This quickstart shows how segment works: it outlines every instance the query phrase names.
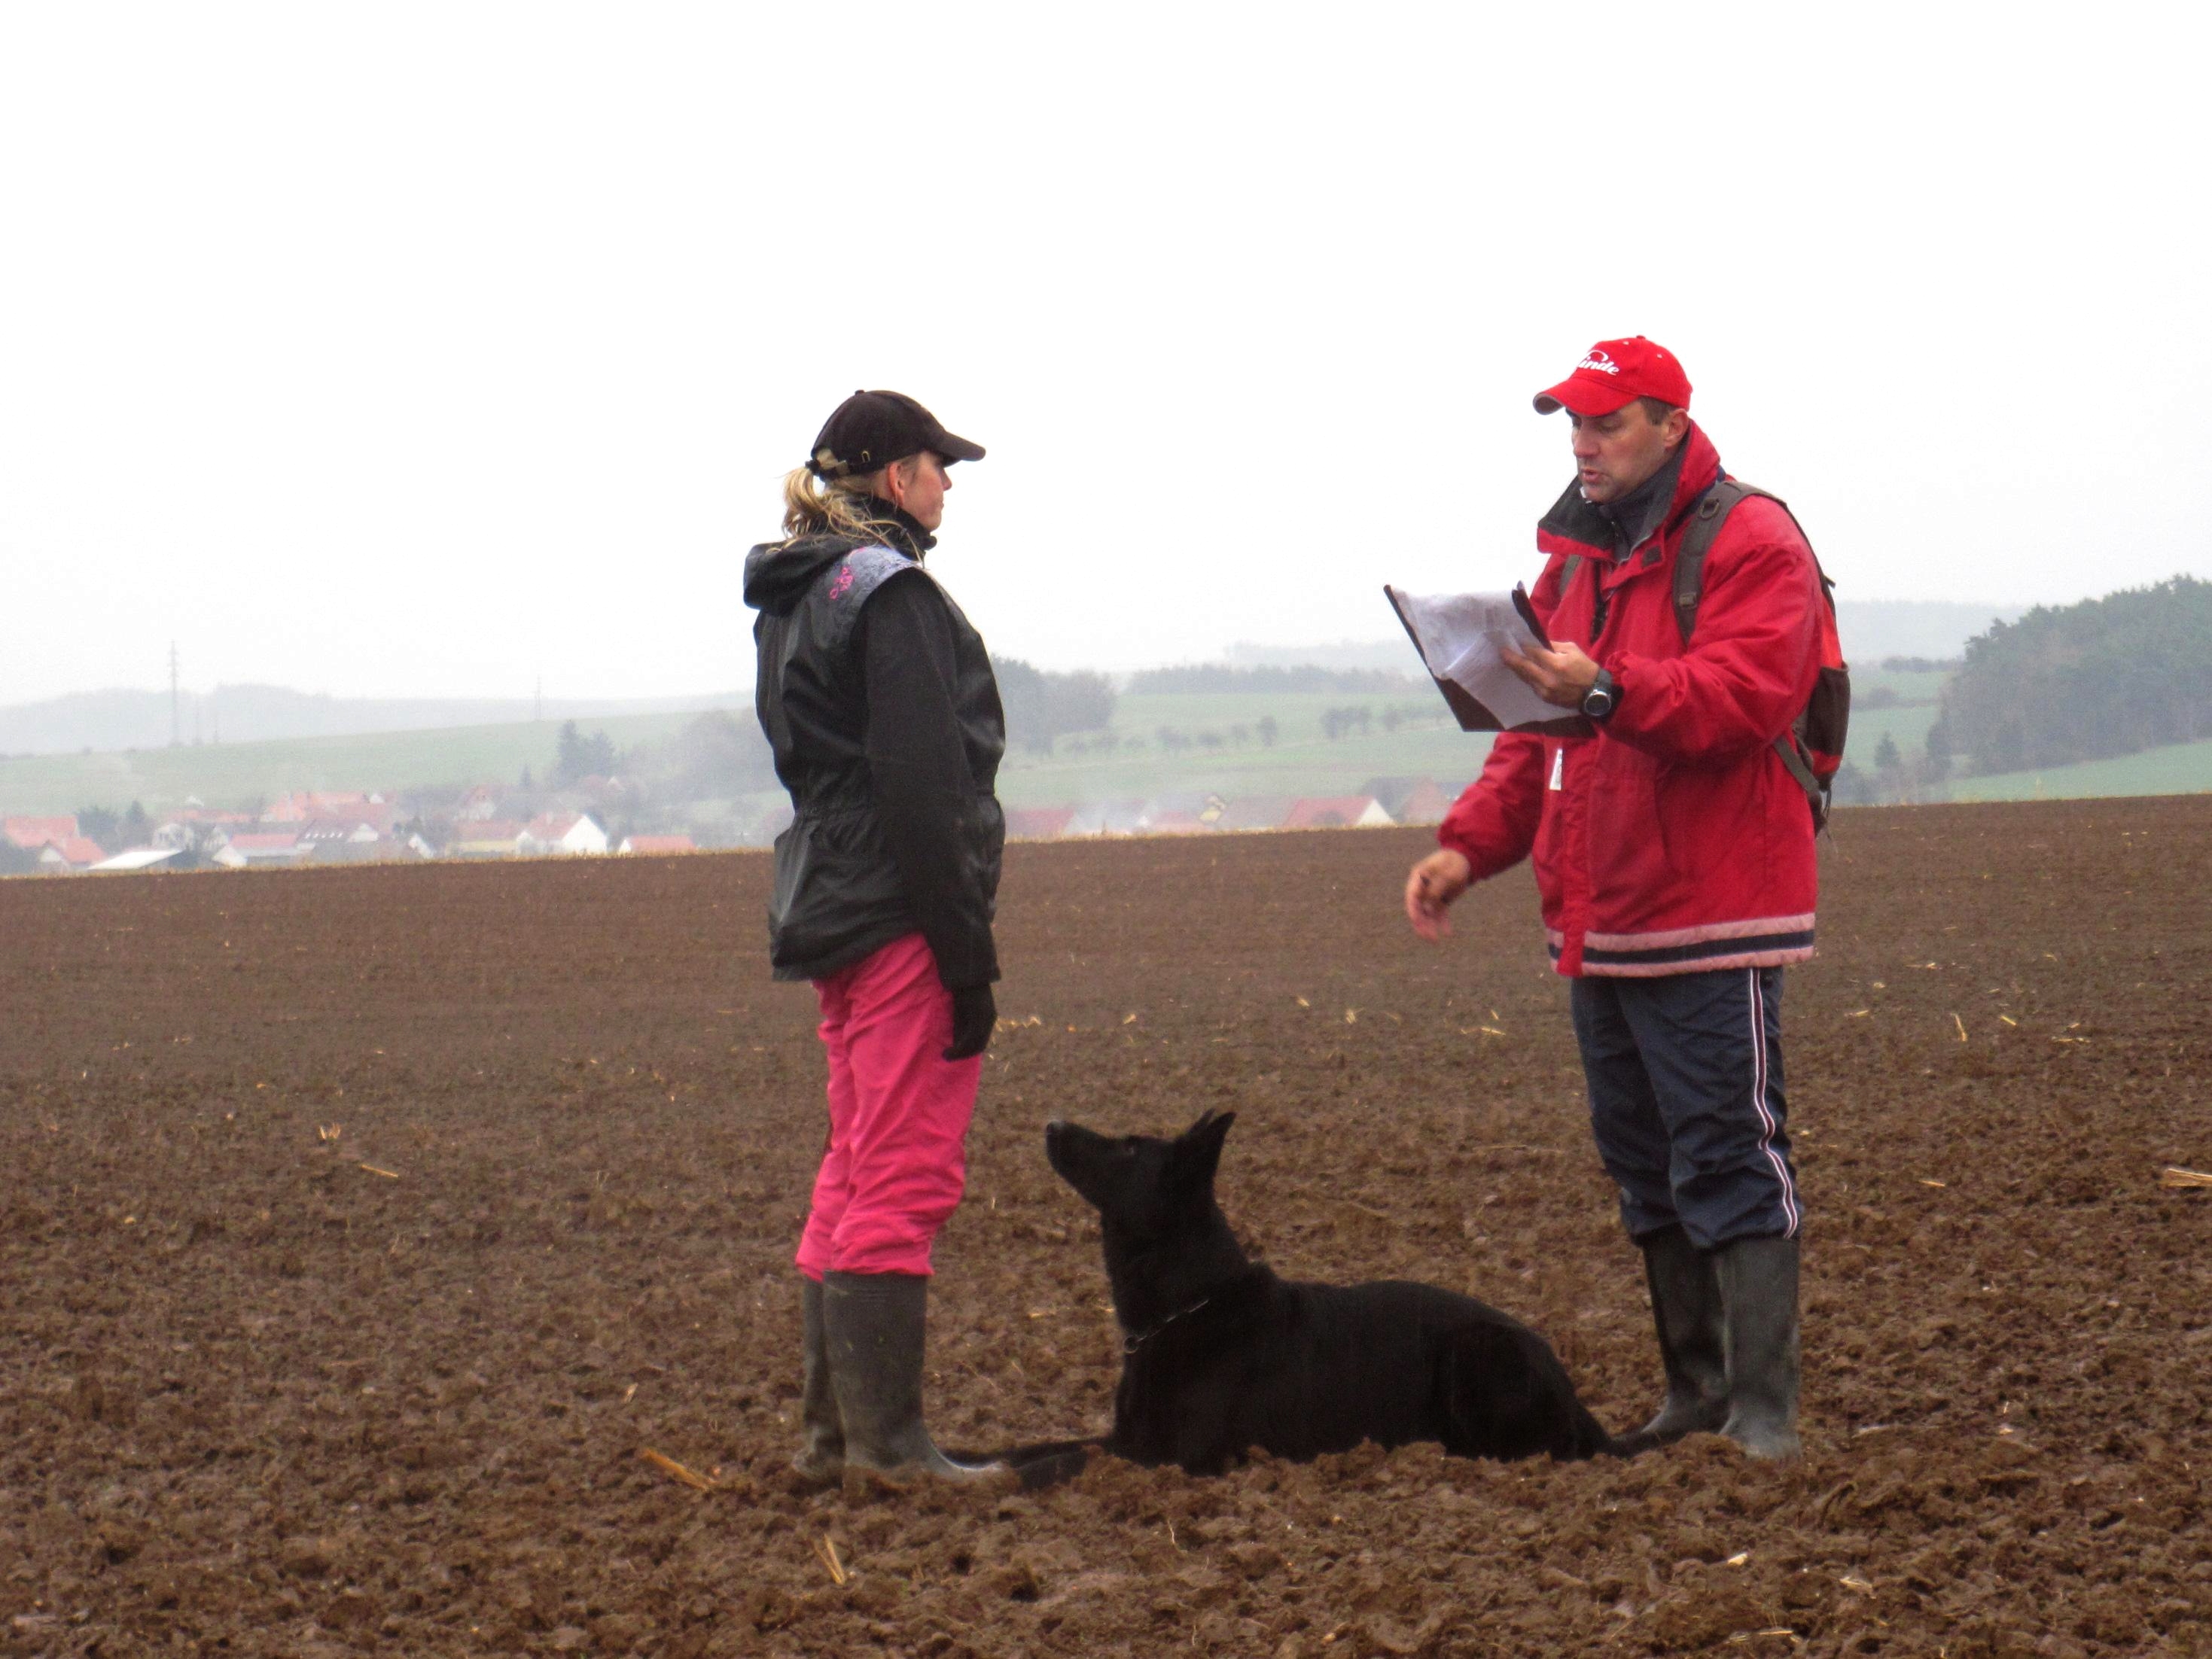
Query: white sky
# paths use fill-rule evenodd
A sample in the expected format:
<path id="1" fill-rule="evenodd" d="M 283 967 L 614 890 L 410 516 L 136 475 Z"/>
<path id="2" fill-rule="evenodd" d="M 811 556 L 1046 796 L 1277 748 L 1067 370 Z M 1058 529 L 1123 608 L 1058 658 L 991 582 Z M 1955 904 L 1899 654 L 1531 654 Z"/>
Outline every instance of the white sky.
<path id="1" fill-rule="evenodd" d="M 2197 439 L 2212 380 L 2203 20 L 2191 8 L 1948 6 L 831 6 L 288 3 L 7 7 L 0 29 L 0 703 L 110 685 L 162 686 L 173 638 L 191 689 L 250 679 L 356 694 L 660 696 L 750 684 L 742 553 L 775 530 L 779 477 L 854 386 L 905 390 L 991 454 L 958 470 L 937 568 L 998 652 L 1060 668 L 1212 659 L 1237 639 L 1284 643 L 1390 636 L 1384 580 L 1425 592 L 1504 585 L 1532 571 L 1532 522 L 1568 477 L 1565 424 L 1528 406 L 1598 337 L 1643 331 L 1679 354 L 1727 465 L 1791 499 L 1847 597 L 2063 602 L 2212 566 Z"/>

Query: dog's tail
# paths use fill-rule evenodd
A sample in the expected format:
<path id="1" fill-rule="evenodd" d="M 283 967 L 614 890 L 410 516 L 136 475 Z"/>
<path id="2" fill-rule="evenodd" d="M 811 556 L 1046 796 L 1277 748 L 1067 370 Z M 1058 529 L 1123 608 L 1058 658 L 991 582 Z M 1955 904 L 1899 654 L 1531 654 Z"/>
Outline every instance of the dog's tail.
<path id="1" fill-rule="evenodd" d="M 961 1462 L 998 1462 L 1017 1475 L 1022 1491 L 1038 1491 L 1080 1475 L 1093 1452 L 1107 1449 L 1104 1437 L 1091 1437 L 1042 1443 L 992 1451 L 951 1450 L 946 1455 Z"/>
<path id="2" fill-rule="evenodd" d="M 1601 1454 L 1624 1458 L 1631 1458 L 1668 1443 L 1668 1437 L 1654 1434 L 1647 1429 L 1640 1429 L 1622 1435 L 1607 1436 L 1600 1450 Z"/>

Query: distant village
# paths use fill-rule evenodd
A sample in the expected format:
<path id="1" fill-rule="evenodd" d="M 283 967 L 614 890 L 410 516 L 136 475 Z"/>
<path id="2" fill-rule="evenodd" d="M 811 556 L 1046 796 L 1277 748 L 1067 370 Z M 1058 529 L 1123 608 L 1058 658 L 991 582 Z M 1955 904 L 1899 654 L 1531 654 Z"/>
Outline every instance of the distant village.
<path id="1" fill-rule="evenodd" d="M 100 874 L 218 868 L 241 869 L 564 856 L 684 854 L 706 849 L 690 833 L 609 835 L 602 823 L 624 816 L 621 779 L 585 778 L 556 805 L 489 785 L 473 787 L 432 814 L 404 796 L 368 792 L 293 791 L 254 814 L 214 810 L 193 799 L 166 817 L 135 810 L 98 840 L 76 814 L 0 817 L 0 874 Z M 1451 804 L 1452 795 L 1429 778 L 1375 778 L 1352 795 L 1233 797 L 1199 791 L 1068 806 L 1007 808 L 1007 834 L 1012 841 L 1371 827 L 1437 822 Z M 727 845 L 766 847 L 791 820 L 788 805 L 778 804 Z"/>

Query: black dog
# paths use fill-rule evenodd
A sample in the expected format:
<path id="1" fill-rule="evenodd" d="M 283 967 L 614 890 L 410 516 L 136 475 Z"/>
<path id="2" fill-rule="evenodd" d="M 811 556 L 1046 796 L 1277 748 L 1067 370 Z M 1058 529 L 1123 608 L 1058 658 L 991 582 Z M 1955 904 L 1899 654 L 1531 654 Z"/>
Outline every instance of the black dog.
<path id="1" fill-rule="evenodd" d="M 1109 1438 L 1034 1447 L 1009 1455 L 1027 1486 L 1042 1486 L 1080 1468 L 1086 1445 L 1149 1466 L 1174 1462 L 1193 1474 L 1218 1474 L 1251 1448 L 1299 1461 L 1372 1441 L 1384 1447 L 1433 1440 L 1455 1455 L 1510 1459 L 1547 1454 L 1562 1461 L 1641 1448 L 1609 1437 L 1583 1404 L 1549 1344 L 1525 1325 L 1474 1298 L 1427 1285 L 1393 1280 L 1341 1287 L 1285 1281 L 1243 1252 L 1218 1207 L 1212 1188 L 1222 1144 L 1235 1114 L 1204 1115 L 1180 1138 L 1107 1137 L 1061 1121 L 1048 1125 L 1045 1145 L 1053 1169 L 1100 1212 L 1106 1267 L 1126 1355 Z"/>

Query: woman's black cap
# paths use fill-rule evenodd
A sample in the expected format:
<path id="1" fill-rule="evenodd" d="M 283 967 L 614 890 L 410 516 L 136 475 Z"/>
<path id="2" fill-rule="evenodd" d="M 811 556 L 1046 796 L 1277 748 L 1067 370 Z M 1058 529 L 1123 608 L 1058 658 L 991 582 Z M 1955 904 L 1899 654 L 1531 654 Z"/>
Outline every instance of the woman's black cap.
<path id="1" fill-rule="evenodd" d="M 859 390 L 838 406 L 819 432 L 806 465 L 810 471 L 826 479 L 871 473 L 891 463 L 927 450 L 948 463 L 983 459 L 984 447 L 946 431 L 932 414 L 915 399 L 890 391 Z"/>

